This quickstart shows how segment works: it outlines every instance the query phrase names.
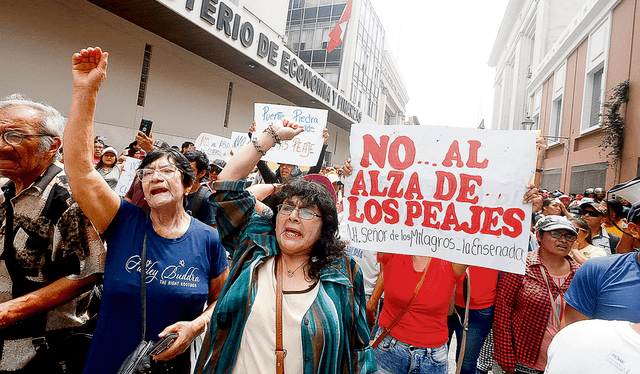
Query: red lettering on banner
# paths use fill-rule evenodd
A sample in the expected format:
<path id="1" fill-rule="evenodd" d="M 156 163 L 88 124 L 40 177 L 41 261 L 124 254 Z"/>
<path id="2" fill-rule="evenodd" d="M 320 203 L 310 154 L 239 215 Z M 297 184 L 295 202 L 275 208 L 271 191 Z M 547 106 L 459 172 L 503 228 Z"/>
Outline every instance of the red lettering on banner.
<path id="1" fill-rule="evenodd" d="M 382 218 L 383 214 L 382 206 L 374 199 L 370 199 L 365 202 L 364 209 L 365 216 L 368 222 L 372 224 L 378 224 Z M 375 208 L 375 214 L 373 211 Z"/>
<path id="2" fill-rule="evenodd" d="M 371 196 L 383 197 L 387 196 L 387 190 L 386 186 L 383 190 L 384 191 L 379 191 L 378 186 L 378 180 L 380 172 L 376 170 L 372 170 L 368 172 L 371 180 L 371 191 L 370 189 Z"/>
<path id="3" fill-rule="evenodd" d="M 522 209 L 516 208 L 510 208 L 505 211 L 503 217 L 503 222 L 510 227 L 514 229 L 512 230 L 505 226 L 503 226 L 502 231 L 503 234 L 509 237 L 514 238 L 518 237 L 523 231 L 522 222 L 525 217 L 525 213 Z"/>
<path id="4" fill-rule="evenodd" d="M 388 197 L 395 198 L 402 198 L 404 189 L 397 190 L 404 176 L 403 172 L 391 170 L 388 174 L 387 179 L 388 180 L 394 179 L 393 180 L 388 193 Z"/>
<path id="5" fill-rule="evenodd" d="M 449 149 L 442 164 L 443 166 L 448 167 L 454 166 L 453 165 L 452 161 L 456 161 L 456 166 L 460 168 L 464 165 L 461 156 L 459 149 L 458 141 L 454 140 Z"/>
<path id="6" fill-rule="evenodd" d="M 475 190 L 476 185 L 481 187 L 482 183 L 482 176 L 476 175 L 460 174 L 460 190 L 456 201 L 466 203 L 476 204 L 479 200 L 478 196 L 473 197 Z M 475 182 L 477 184 L 472 186 L 471 182 Z"/>
<path id="7" fill-rule="evenodd" d="M 410 200 L 415 198 L 419 199 L 423 199 L 423 194 L 422 196 L 419 184 L 419 177 L 417 172 L 414 172 L 411 176 L 404 197 L 405 199 Z M 416 197 L 413 196 L 416 195 Z"/>
<path id="8" fill-rule="evenodd" d="M 414 164 L 416 151 L 413 141 L 409 137 L 405 136 L 398 136 L 392 143 L 389 150 L 389 162 L 391 167 L 397 170 L 403 170 L 409 167 Z M 405 154 L 404 161 L 400 161 L 399 156 L 399 147 L 402 145 L 406 153 Z"/>
<path id="9" fill-rule="evenodd" d="M 380 137 L 380 144 L 377 143 L 373 136 L 367 134 L 363 136 L 364 147 L 363 152 L 363 156 L 360 163 L 361 167 L 369 167 L 371 164 L 369 158 L 370 155 L 379 168 L 384 168 L 386 160 L 387 147 L 390 136 L 384 135 Z"/>
<path id="10" fill-rule="evenodd" d="M 498 222 L 498 218 L 504 213 L 504 209 L 500 207 L 493 208 L 489 207 L 484 207 L 484 218 L 483 225 L 479 233 L 490 235 L 496 235 L 498 236 L 502 234 L 502 229 L 493 229 L 492 227 L 497 226 Z M 496 216 L 495 214 L 499 214 Z"/>
<path id="11" fill-rule="evenodd" d="M 455 209 L 456 208 L 455 203 L 450 203 L 447 208 L 444 219 L 440 227 L 443 230 L 450 230 L 452 229 L 451 225 L 453 225 L 453 231 L 460 231 L 463 229 L 459 225 Z"/>
<path id="12" fill-rule="evenodd" d="M 437 214 L 434 210 L 434 208 L 441 212 L 442 210 L 442 202 L 423 201 L 422 203 L 424 207 L 424 220 L 422 224 L 425 227 L 439 229 L 440 224 L 437 220 Z"/>
<path id="13" fill-rule="evenodd" d="M 382 209 L 386 215 L 384 219 L 385 223 L 390 224 L 394 224 L 399 222 L 400 218 L 398 210 L 399 206 L 398 201 L 391 199 L 387 199 L 382 202 Z"/>
<path id="14" fill-rule="evenodd" d="M 360 170 L 357 174 L 352 188 L 350 192 L 350 194 L 355 196 L 359 195 L 360 190 L 362 192 L 362 196 L 368 196 L 368 194 L 366 190 L 366 185 L 364 179 L 364 174 L 363 170 Z"/>
<path id="15" fill-rule="evenodd" d="M 436 171 L 437 182 L 436 187 L 436 191 L 433 197 L 438 200 L 451 200 L 456 192 L 457 186 L 456 176 L 452 173 L 444 171 Z M 446 195 L 444 192 L 444 188 L 445 180 L 447 181 L 448 189 Z"/>
<path id="16" fill-rule="evenodd" d="M 406 201 L 407 211 L 407 217 L 405 223 L 405 225 L 409 226 L 413 226 L 413 219 L 418 218 L 422 215 L 422 207 L 420 203 L 421 202 L 413 201 Z"/>
<path id="17" fill-rule="evenodd" d="M 469 140 L 468 142 L 470 146 L 469 153 L 469 157 L 466 165 L 470 168 L 476 168 L 483 169 L 488 166 L 488 160 L 486 159 L 480 163 L 478 163 L 478 150 L 481 146 L 480 141 L 473 140 Z"/>
<path id="18" fill-rule="evenodd" d="M 460 225 L 463 231 L 468 234 L 476 234 L 480 230 L 481 224 L 481 215 L 483 211 L 483 208 L 479 206 L 470 206 L 469 210 L 472 212 L 471 223 L 464 222 Z"/>
<path id="19" fill-rule="evenodd" d="M 358 223 L 363 223 L 364 221 L 364 215 L 361 213 L 359 217 L 357 215 L 357 203 L 358 199 L 359 198 L 351 196 L 353 197 L 348 197 L 347 199 L 349 203 L 349 221 L 355 222 Z"/>

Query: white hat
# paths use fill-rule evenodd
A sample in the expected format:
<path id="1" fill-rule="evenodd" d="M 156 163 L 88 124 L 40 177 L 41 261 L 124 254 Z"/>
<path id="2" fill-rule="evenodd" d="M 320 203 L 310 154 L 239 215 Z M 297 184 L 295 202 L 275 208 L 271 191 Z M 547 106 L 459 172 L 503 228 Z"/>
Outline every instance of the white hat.
<path id="1" fill-rule="evenodd" d="M 107 154 L 105 153 L 110 152 L 117 156 L 118 154 L 115 148 L 110 146 L 109 146 L 102 151 L 102 155 Z"/>

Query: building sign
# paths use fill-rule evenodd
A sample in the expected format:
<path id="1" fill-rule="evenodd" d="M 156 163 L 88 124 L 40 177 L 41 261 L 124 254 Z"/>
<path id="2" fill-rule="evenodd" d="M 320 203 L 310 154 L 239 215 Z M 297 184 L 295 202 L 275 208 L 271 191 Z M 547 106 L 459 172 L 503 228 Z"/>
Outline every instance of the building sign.
<path id="1" fill-rule="evenodd" d="M 245 54 L 299 87 L 304 89 L 313 94 L 328 105 L 350 118 L 357 123 L 361 121 L 362 113 L 357 106 L 352 103 L 335 89 L 332 85 L 306 64 L 278 40 L 269 37 L 268 34 L 274 35 L 268 28 L 257 22 L 246 20 L 233 3 L 215 0 L 157 0 L 197 25 Z"/>
<path id="2" fill-rule="evenodd" d="M 430 256 L 456 262 L 524 274 L 531 218 L 531 205 L 522 205 L 522 199 L 535 168 L 535 135 L 533 131 L 511 131 L 507 132 L 428 126 L 385 126 L 354 124 L 351 129 L 350 148 L 354 172 L 345 182 L 344 212 L 348 226 L 348 238 L 353 246 L 367 250 Z"/>

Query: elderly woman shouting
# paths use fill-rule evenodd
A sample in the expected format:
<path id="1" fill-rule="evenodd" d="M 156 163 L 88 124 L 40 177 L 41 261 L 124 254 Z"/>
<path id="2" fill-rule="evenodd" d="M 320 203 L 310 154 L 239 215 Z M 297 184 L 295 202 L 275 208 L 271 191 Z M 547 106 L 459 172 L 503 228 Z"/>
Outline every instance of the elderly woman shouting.
<path id="1" fill-rule="evenodd" d="M 274 206 L 269 207 L 259 202 L 245 190 L 243 180 L 266 151 L 279 141 L 291 139 L 303 130 L 286 122 L 271 126 L 234 155 L 219 176 L 214 186 L 217 192 L 209 201 L 217 206 L 218 229 L 225 245 L 234 254 L 229 279 L 223 289 L 211 321 L 211 328 L 203 346 L 197 373 L 282 373 L 362 373 L 375 372 L 376 366 L 369 342 L 362 274 L 355 261 L 344 254 L 344 243 L 337 239 L 338 224 L 336 203 L 326 184 L 301 178 L 283 186 L 276 194 Z"/>
<path id="2" fill-rule="evenodd" d="M 184 210 L 183 199 L 190 190 L 195 178 L 193 169 L 181 153 L 171 150 L 155 150 L 149 153 L 141 164 L 138 173 L 146 200 L 151 209 L 149 214 L 120 198 L 93 167 L 91 161 L 93 122 L 98 90 L 106 76 L 107 55 L 98 48 L 89 48 L 73 55 L 74 88 L 70 115 L 64 135 L 66 160 L 65 169 L 69 178 L 69 184 L 80 207 L 107 241 L 108 248 L 105 267 L 103 298 L 98 322 L 86 361 L 84 372 L 114 374 L 140 341 L 143 328 L 141 314 L 141 254 L 146 247 L 146 340 L 155 340 L 169 333 L 177 333 L 178 337 L 168 349 L 154 357 L 158 362 L 152 362 L 151 372 L 190 373 L 189 353 L 185 351 L 196 336 L 203 332 L 212 314 L 212 308 L 228 275 L 226 255 L 215 230 L 190 217 Z"/>

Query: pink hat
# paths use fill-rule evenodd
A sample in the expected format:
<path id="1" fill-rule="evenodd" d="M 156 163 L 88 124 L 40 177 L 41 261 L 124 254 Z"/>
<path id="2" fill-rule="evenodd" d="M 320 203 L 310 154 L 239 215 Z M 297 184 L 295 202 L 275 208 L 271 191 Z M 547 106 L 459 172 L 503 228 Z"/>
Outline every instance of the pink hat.
<path id="1" fill-rule="evenodd" d="M 309 181 L 316 181 L 324 185 L 328 190 L 332 196 L 335 202 L 338 202 L 338 199 L 334 189 L 329 179 L 326 177 L 322 175 L 316 174 L 308 174 L 302 177 L 302 178 Z"/>

